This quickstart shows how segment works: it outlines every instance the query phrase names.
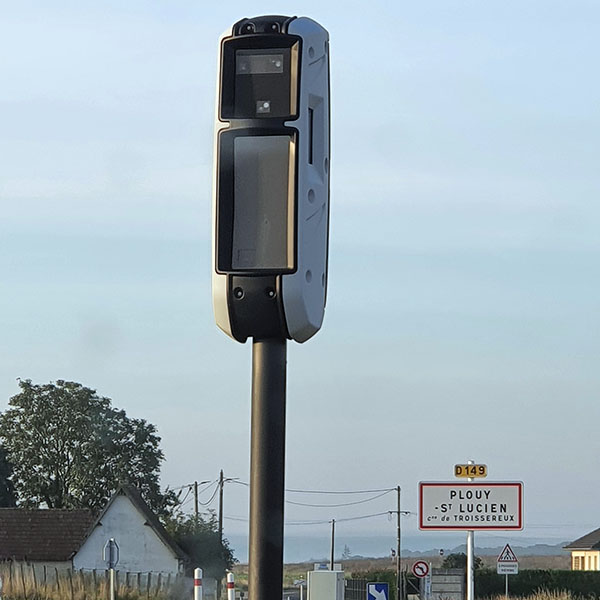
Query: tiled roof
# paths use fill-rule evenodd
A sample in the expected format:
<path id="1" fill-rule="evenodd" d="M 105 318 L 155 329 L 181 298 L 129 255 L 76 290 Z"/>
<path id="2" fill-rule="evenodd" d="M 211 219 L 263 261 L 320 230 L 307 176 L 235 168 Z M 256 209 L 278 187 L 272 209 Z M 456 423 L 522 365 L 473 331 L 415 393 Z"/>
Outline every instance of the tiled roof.
<path id="1" fill-rule="evenodd" d="M 12 559 L 16 560 L 49 561 L 64 561 L 69 560 L 82 543 L 90 527 L 95 522 L 94 513 L 89 510 L 0 508 L 0 560 Z"/>
<path id="2" fill-rule="evenodd" d="M 600 549 L 600 528 L 599 528 L 591 532 L 572 542 L 566 546 L 563 547 L 566 549 Z"/>

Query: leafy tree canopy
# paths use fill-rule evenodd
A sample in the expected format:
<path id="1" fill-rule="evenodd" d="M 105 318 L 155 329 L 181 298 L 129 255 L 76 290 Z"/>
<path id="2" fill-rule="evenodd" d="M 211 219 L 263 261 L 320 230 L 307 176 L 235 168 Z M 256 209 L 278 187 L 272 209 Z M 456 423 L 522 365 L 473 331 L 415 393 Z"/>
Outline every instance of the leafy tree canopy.
<path id="1" fill-rule="evenodd" d="M 176 502 L 172 492 L 161 493 L 159 482 L 160 466 L 164 458 L 155 426 L 142 419 L 128 418 L 125 411 L 112 408 L 110 399 L 98 396 L 96 391 L 75 382 L 58 380 L 54 383 L 37 385 L 28 380 L 19 380 L 20 392 L 9 400 L 9 407 L 0 417 L 0 439 L 13 466 L 12 478 L 20 506 L 37 507 L 44 504 L 49 508 L 101 508 L 120 484 L 125 483 L 136 486 L 154 511 L 163 517 Z"/>
<path id="2" fill-rule="evenodd" d="M 10 478 L 13 470 L 11 463 L 7 459 L 5 448 L 0 446 L 0 507 L 14 507 L 16 504 L 16 497 L 13 483 Z"/>
<path id="3" fill-rule="evenodd" d="M 236 561 L 228 542 L 225 538 L 221 541 L 219 536 L 217 519 L 214 512 L 210 511 L 207 516 L 192 516 L 180 514 L 170 517 L 166 523 L 166 528 L 178 544 L 191 558 L 188 575 L 192 575 L 193 568 L 197 566 L 202 568 L 205 576 L 221 580 L 225 575 L 226 570 L 231 569 Z"/>

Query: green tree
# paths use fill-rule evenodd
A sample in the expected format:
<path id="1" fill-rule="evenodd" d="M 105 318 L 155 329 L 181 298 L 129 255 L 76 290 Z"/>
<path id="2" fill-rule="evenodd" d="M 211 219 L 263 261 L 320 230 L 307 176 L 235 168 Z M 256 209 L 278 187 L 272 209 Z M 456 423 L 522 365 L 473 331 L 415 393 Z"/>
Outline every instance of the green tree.
<path id="1" fill-rule="evenodd" d="M 11 480 L 12 471 L 13 471 L 12 465 L 8 460 L 5 448 L 0 446 L 0 507 L 14 507 L 16 504 L 16 497 L 13 483 Z"/>
<path id="2" fill-rule="evenodd" d="M 213 577 L 220 581 L 225 575 L 226 570 L 231 569 L 237 560 L 233 557 L 233 552 L 225 538 L 221 541 L 219 537 L 218 522 L 214 511 L 210 511 L 207 515 L 192 516 L 180 514 L 167 519 L 166 528 L 178 544 L 191 558 L 191 563 L 188 567 L 189 571 L 188 575 L 192 575 L 193 567 L 200 566 L 203 570 L 204 576 Z"/>
<path id="3" fill-rule="evenodd" d="M 155 426 L 142 419 L 128 418 L 125 411 L 112 408 L 110 399 L 98 396 L 97 392 L 78 383 L 60 380 L 42 385 L 35 385 L 29 380 L 19 380 L 20 392 L 9 400 L 9 407 L 0 417 L 0 439 L 13 466 L 13 480 L 19 504 L 28 507 L 36 507 L 44 504 L 49 508 L 88 508 L 97 509 L 103 506 L 120 483 L 135 485 L 156 513 L 163 517 L 176 502 L 172 492 L 161 493 L 159 482 L 160 466 L 164 458 Z"/>
<path id="4" fill-rule="evenodd" d="M 467 557 L 465 553 L 452 553 L 445 557 L 442 563 L 441 567 L 445 569 L 458 568 L 466 568 L 467 562 Z M 483 566 L 483 562 L 480 557 L 474 556 L 474 569 L 477 570 Z"/>

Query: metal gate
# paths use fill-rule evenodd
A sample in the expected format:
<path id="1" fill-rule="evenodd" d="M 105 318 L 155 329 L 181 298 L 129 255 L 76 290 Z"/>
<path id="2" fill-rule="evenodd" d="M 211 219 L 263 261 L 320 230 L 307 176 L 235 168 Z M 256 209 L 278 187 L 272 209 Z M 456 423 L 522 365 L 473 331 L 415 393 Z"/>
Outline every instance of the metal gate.
<path id="1" fill-rule="evenodd" d="M 344 596 L 345 600 L 366 600 L 367 579 L 347 579 L 345 582 L 345 594 Z"/>

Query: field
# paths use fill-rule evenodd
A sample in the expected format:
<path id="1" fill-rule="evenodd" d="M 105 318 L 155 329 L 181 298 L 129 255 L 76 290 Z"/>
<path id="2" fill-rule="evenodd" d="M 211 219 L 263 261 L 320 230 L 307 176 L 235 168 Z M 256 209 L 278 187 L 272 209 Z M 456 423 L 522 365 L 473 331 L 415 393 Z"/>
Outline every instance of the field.
<path id="1" fill-rule="evenodd" d="M 565 556 L 527 556 L 519 557 L 519 569 L 570 569 L 570 558 L 565 552 Z M 395 564 L 390 558 L 363 558 L 363 559 L 336 561 L 341 563 L 348 577 L 352 572 L 391 569 L 395 569 Z M 310 562 L 288 564 L 284 566 L 283 587 L 293 587 L 295 581 L 299 579 L 306 579 L 306 572 L 312 570 L 314 563 Z M 236 587 L 247 590 L 248 582 L 248 565 L 240 564 L 234 568 Z M 496 556 L 481 556 L 484 566 L 494 568 L 496 567 Z M 569 596 L 561 596 L 549 595 L 528 599 L 532 600 L 568 600 Z M 433 567 L 440 567 L 445 557 L 433 556 L 423 559 L 431 563 Z M 403 558 L 404 568 L 409 568 L 418 559 L 414 558 Z"/>
<path id="2" fill-rule="evenodd" d="M 553 556 L 527 556 L 519 557 L 519 568 L 523 570 L 528 569 L 570 569 L 570 557 L 566 552 L 565 555 Z M 395 563 L 389 558 L 375 558 L 371 559 L 362 559 L 338 561 L 342 563 L 344 571 L 348 574 L 359 571 L 395 569 Z M 313 562 L 286 564 L 284 570 L 284 586 L 292 586 L 294 580 L 306 578 L 306 573 L 313 568 Z M 236 580 L 242 586 L 247 586 L 247 565 L 237 565 L 234 569 Z M 435 556 L 423 558 L 435 568 L 440 567 L 444 557 Z M 484 566 L 494 568 L 496 567 L 496 556 L 481 556 Z M 408 569 L 417 559 L 413 558 L 403 558 L 403 566 Z"/>

